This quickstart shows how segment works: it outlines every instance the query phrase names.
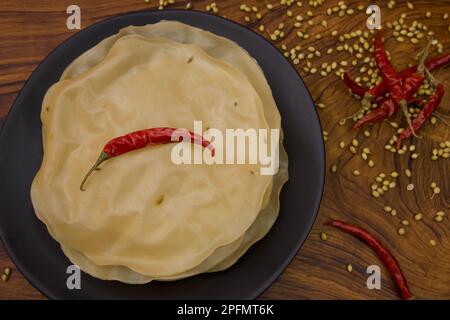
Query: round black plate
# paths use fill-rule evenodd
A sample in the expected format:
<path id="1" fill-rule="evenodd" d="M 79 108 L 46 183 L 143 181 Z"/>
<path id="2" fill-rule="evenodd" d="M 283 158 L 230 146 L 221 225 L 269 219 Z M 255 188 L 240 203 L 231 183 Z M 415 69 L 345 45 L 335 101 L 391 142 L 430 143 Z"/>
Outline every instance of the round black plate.
<path id="1" fill-rule="evenodd" d="M 153 299 L 251 299 L 259 296 L 278 277 L 298 251 L 308 234 L 316 217 L 323 189 L 325 170 L 324 148 L 319 120 L 312 99 L 296 71 L 274 46 L 256 33 L 231 21 L 201 12 L 178 10 L 138 12 L 114 17 L 91 26 L 79 32 L 55 49 L 39 66 L 30 77 L 15 102 L 2 129 L 0 137 L 0 231 L 3 242 L 10 256 L 25 277 L 38 289 L 50 298 L 61 299 L 101 299 L 108 298 Z M 63 254 L 57 242 L 52 239 L 44 226 L 35 216 L 29 195 L 31 183 L 40 166 L 42 158 L 41 122 L 39 116 L 43 98 L 49 87 L 57 81 L 65 68 L 78 56 L 102 40 L 129 25 L 142 25 L 155 23 L 163 19 L 175 20 L 201 28 L 231 39 L 247 50 L 258 62 L 264 71 L 282 116 L 282 124 L 285 134 L 284 144 L 289 156 L 289 180 L 281 193 L 281 210 L 278 220 L 268 235 L 254 246 L 232 267 L 224 272 L 201 275 L 175 282 L 154 282 L 144 285 L 129 285 L 114 281 L 102 281 L 83 273 L 81 279 L 81 290 L 68 290 L 66 286 L 67 274 L 66 269 L 71 263 Z"/>

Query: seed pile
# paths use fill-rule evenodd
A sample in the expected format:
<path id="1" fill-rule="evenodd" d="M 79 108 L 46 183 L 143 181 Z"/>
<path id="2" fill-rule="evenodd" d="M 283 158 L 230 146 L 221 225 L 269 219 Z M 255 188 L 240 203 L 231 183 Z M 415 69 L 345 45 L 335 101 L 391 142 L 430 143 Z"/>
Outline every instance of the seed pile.
<path id="1" fill-rule="evenodd" d="M 371 193 L 373 197 L 378 198 L 383 195 L 390 190 L 395 188 L 397 185 L 396 179 L 397 179 L 399 175 L 398 172 L 394 171 L 390 174 L 390 178 L 383 172 L 380 173 L 376 176 L 374 180 L 375 180 L 371 185 Z M 395 180 L 391 180 L 391 178 L 393 179 Z"/>
<path id="2" fill-rule="evenodd" d="M 449 159 L 450 157 L 450 141 L 448 140 L 446 140 L 439 143 L 439 147 L 432 150 L 431 159 L 431 160 L 435 161 L 439 159 L 440 158 L 445 159 Z"/>

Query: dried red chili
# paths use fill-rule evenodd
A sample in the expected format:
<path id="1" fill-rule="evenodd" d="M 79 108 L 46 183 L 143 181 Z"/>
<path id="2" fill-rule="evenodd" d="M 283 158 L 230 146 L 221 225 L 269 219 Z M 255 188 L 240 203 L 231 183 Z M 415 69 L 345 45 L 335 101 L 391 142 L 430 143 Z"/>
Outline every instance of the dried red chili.
<path id="1" fill-rule="evenodd" d="M 209 148 L 213 157 L 215 154 L 215 150 L 211 143 L 203 138 L 203 137 L 190 131 L 181 132 L 180 129 L 163 127 L 161 128 L 151 128 L 130 133 L 113 139 L 106 143 L 99 157 L 96 162 L 88 172 L 84 178 L 80 186 L 80 190 L 84 190 L 84 185 L 90 174 L 100 166 L 100 164 L 109 159 L 131 151 L 143 148 L 149 145 L 157 145 L 178 142 L 182 141 L 184 133 L 188 134 L 192 143 L 201 145 L 205 148 Z"/>
<path id="2" fill-rule="evenodd" d="M 399 289 L 402 299 L 412 299 L 412 295 L 408 287 L 407 281 L 402 272 L 400 266 L 398 262 L 395 258 L 383 244 L 374 236 L 362 228 L 355 225 L 349 224 L 343 221 L 337 220 L 332 220 L 324 224 L 335 227 L 348 233 L 356 237 L 371 247 L 383 262 L 387 268 Z"/>
<path id="3" fill-rule="evenodd" d="M 346 71 L 343 76 L 343 80 L 352 93 L 360 98 L 363 98 L 366 93 L 368 90 L 368 89 L 362 86 L 361 86 L 352 79 L 350 77 Z"/>
<path id="4" fill-rule="evenodd" d="M 417 132 L 420 129 L 427 119 L 429 119 L 433 113 L 438 107 L 441 101 L 444 94 L 444 88 L 442 84 L 439 84 L 436 89 L 436 93 L 429 98 L 427 102 L 413 121 L 412 125 Z M 400 149 L 403 141 L 404 140 L 412 136 L 412 132 L 411 132 L 410 128 L 406 128 L 406 129 L 402 131 L 398 138 L 397 143 L 397 149 Z"/>
<path id="5" fill-rule="evenodd" d="M 382 81 L 377 85 L 371 88 L 367 88 L 358 84 L 352 79 L 351 79 L 347 73 L 344 73 L 344 81 L 352 92 L 354 94 L 361 98 L 365 98 L 370 101 L 385 95 L 387 92 L 387 88 L 384 82 Z M 426 61 L 425 66 L 427 70 L 431 71 L 442 66 L 444 66 L 450 62 L 450 53 L 446 53 L 446 54 L 430 59 Z M 417 71 L 418 65 L 405 69 L 399 73 L 403 80 L 404 79 Z"/>
<path id="6" fill-rule="evenodd" d="M 408 102 L 405 96 L 402 83 L 402 78 L 396 71 L 392 65 L 389 60 L 386 52 L 384 46 L 382 38 L 382 31 L 379 31 L 375 36 L 374 46 L 375 54 L 375 60 L 391 97 L 395 104 L 400 106 L 407 120 L 408 124 L 412 131 L 413 135 L 415 135 L 410 115 L 408 111 Z"/>
<path id="7" fill-rule="evenodd" d="M 402 84 L 402 93 L 406 102 L 407 100 L 406 107 L 411 101 L 415 100 L 414 95 L 418 90 L 424 81 L 425 67 L 425 60 L 428 55 L 429 49 L 432 43 L 431 39 L 421 54 L 420 62 L 416 69 L 417 73 L 413 72 L 403 79 Z M 389 117 L 395 113 L 401 105 L 397 103 L 391 96 L 382 102 L 379 108 L 378 108 L 359 120 L 354 126 L 354 128 L 359 128 L 367 124 L 372 124 Z M 381 98 L 377 96 L 378 103 L 381 103 Z M 409 118 L 409 112 L 404 110 Z M 413 123 L 408 122 L 411 128 Z M 415 131 L 411 131 L 413 135 Z"/>
<path id="8" fill-rule="evenodd" d="M 398 108 L 396 106 L 391 98 L 387 98 L 378 108 L 372 111 L 368 114 L 356 122 L 353 127 L 354 129 L 358 129 L 364 126 L 369 124 L 373 124 L 384 119 L 388 118 L 396 112 Z"/>
<path id="9" fill-rule="evenodd" d="M 357 129 L 362 127 L 368 124 L 372 124 L 382 120 L 388 118 L 394 114 L 398 109 L 399 105 L 394 103 L 391 97 L 382 100 L 382 104 L 376 109 L 372 111 L 368 114 L 356 122 L 353 128 Z M 424 80 L 424 76 L 414 73 L 405 79 L 403 85 L 405 97 L 408 102 L 414 100 L 414 93 L 419 89 L 422 84 Z"/>

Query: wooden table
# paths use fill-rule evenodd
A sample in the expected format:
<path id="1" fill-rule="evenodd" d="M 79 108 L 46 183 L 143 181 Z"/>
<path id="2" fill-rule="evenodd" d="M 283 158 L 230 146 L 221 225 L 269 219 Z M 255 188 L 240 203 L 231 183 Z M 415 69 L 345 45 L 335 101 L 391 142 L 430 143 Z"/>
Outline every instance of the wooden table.
<path id="1" fill-rule="evenodd" d="M 430 161 L 431 151 L 444 139 L 450 140 L 450 131 L 440 120 L 433 126 L 428 123 L 422 133 L 423 138 L 415 142 L 419 159 L 410 161 L 408 155 L 398 156 L 384 150 L 384 145 L 394 131 L 387 122 L 371 127 L 371 137 L 364 137 L 363 133 L 352 130 L 350 123 L 340 126 L 337 120 L 358 109 L 358 102 L 349 95 L 342 81 L 332 72 L 326 76 L 304 73 L 305 59 L 297 66 L 316 102 L 326 105 L 319 112 L 324 130 L 328 132 L 327 151 L 327 167 L 337 163 L 337 173 L 327 173 L 324 197 L 316 223 L 304 246 L 284 273 L 262 297 L 268 299 L 397 299 L 398 295 L 391 279 L 375 254 L 363 244 L 350 236 L 322 226 L 328 218 L 340 218 L 360 225 L 374 232 L 396 255 L 416 297 L 422 299 L 450 299 L 450 236 L 449 231 L 450 199 L 450 160 Z M 74 1 L 62 0 L 1 0 L 0 5 L 0 123 L 4 119 L 16 96 L 31 73 L 50 51 L 75 32 L 66 29 L 66 8 Z M 341 17 L 336 13 L 331 16 L 326 15 L 327 8 L 336 6 L 338 2 L 329 0 L 319 8 L 311 8 L 305 0 L 302 7 L 292 6 L 293 17 L 288 17 L 286 7 L 281 7 L 278 1 L 229 0 L 217 1 L 220 14 L 256 29 L 262 24 L 272 33 L 279 23 L 284 22 L 285 39 L 276 42 L 279 47 L 283 44 L 290 48 L 300 44 L 304 53 L 308 46 L 315 46 L 323 55 L 310 60 L 318 69 L 323 62 L 352 61 L 348 53 L 335 51 L 331 54 L 326 54 L 327 49 L 338 46 L 338 37 L 330 35 L 332 30 L 337 30 L 340 34 L 365 29 L 366 15 L 356 9 L 359 4 L 369 5 L 368 1 L 345 1 L 347 6 L 355 10 L 354 14 Z M 385 4 L 381 8 L 383 23 L 396 20 L 405 12 L 408 25 L 414 19 L 424 22 L 448 51 L 450 43 L 449 21 L 442 18 L 444 12 L 450 13 L 450 7 L 447 0 L 424 1 L 414 1 L 414 10 L 408 9 L 405 1 L 399 1 L 391 11 Z M 140 0 L 103 0 L 99 1 L 77 0 L 82 12 L 82 28 L 116 14 L 153 8 L 158 1 L 151 0 L 149 5 Z M 14 267 L 9 283 L 0 282 L 0 299 L 40 299 L 44 297 L 25 280 L 13 265 L 2 247 L 0 247 L 0 268 Z M 392 39 L 390 30 L 387 46 L 397 67 L 405 67 L 425 44 L 424 39 L 417 46 L 409 42 L 400 43 Z M 395 170 L 400 173 L 396 188 L 377 199 L 370 195 L 370 185 L 380 172 L 388 173 Z M 382 285 L 381 290 L 368 290 L 366 286 L 366 267 L 373 264 L 381 265 Z M 307 40 L 298 38 L 293 24 L 298 13 L 304 17 L 303 27 L 311 36 Z M 255 15 L 238 10 L 241 3 L 257 6 L 262 14 L 262 20 L 256 22 Z M 439 80 L 443 81 L 446 89 L 450 91 L 450 67 L 445 67 L 434 73 Z M 360 155 L 361 147 L 370 147 L 375 166 L 370 169 Z M 440 112 L 450 121 L 450 93 L 446 93 Z M 437 181 L 443 192 L 431 200 L 431 181 Z M 357 156 L 349 152 L 348 144 L 356 137 L 360 145 Z M 398 236 L 397 231 L 403 219 L 411 221 L 404 236 Z M 210 1 L 191 1 L 195 9 L 204 10 Z M 447 212 L 444 220 L 439 223 L 433 220 L 435 213 L 440 210 Z M 398 211 L 395 217 L 382 211 L 387 204 Z M 313 27 L 306 24 L 308 9 L 313 12 Z M 177 1 L 169 7 L 184 8 L 188 1 Z M 419 212 L 423 212 L 424 220 L 417 223 L 412 217 Z M 406 177 L 402 171 L 409 167 L 412 171 L 412 179 Z M 327 232 L 328 240 L 323 242 L 319 236 L 321 232 Z M 414 191 L 406 191 L 406 185 L 411 182 L 415 185 Z M 355 77 L 359 67 L 347 67 Z M 345 141 L 347 145 L 344 150 L 338 148 L 339 141 Z M 266 3 L 274 3 L 274 9 L 269 12 L 266 8 Z M 353 272 L 347 272 L 346 267 L 349 263 L 353 265 Z M 360 176 L 351 175 L 356 168 L 361 172 Z M 433 17 L 426 19 L 425 11 L 430 11 Z M 429 245 L 431 238 L 437 242 L 436 246 Z M 320 24 L 322 20 L 327 21 L 327 29 Z M 250 23 L 245 21 L 246 14 L 251 17 Z M 316 39 L 316 33 L 321 33 L 322 39 Z"/>

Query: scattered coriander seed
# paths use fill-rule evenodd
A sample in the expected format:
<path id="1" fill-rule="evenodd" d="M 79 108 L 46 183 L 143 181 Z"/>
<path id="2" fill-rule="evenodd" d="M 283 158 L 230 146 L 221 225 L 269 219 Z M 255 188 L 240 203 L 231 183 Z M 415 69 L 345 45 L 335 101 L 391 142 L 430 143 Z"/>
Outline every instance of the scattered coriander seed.
<path id="1" fill-rule="evenodd" d="M 376 198 L 378 198 L 380 195 L 378 191 L 377 190 L 373 190 L 372 193 L 372 195 Z"/>
<path id="2" fill-rule="evenodd" d="M 361 174 L 359 170 L 354 170 L 353 173 L 354 176 L 360 176 L 360 174 Z"/>
<path id="3" fill-rule="evenodd" d="M 9 276 L 5 275 L 7 274 L 2 274 L 1 278 L 3 282 L 7 282 L 9 280 Z"/>
<path id="4" fill-rule="evenodd" d="M 353 139 L 352 142 L 352 144 L 354 147 L 358 147 L 359 143 L 357 139 Z"/>
<path id="5" fill-rule="evenodd" d="M 326 241 L 327 241 L 327 234 L 323 232 L 321 232 L 320 235 L 321 240 Z"/>
<path id="6" fill-rule="evenodd" d="M 325 107 L 326 106 L 322 103 L 320 103 L 316 104 L 317 107 L 321 109 L 324 109 Z"/>
<path id="7" fill-rule="evenodd" d="M 411 177 L 412 175 L 412 173 L 410 169 L 405 169 L 405 174 L 407 177 Z"/>
<path id="8" fill-rule="evenodd" d="M 434 189 L 433 187 L 433 193 L 431 197 L 431 199 L 433 199 L 435 195 L 441 194 L 440 193 L 441 191 L 439 187 L 435 187 Z"/>
<path id="9" fill-rule="evenodd" d="M 391 215 L 394 216 L 398 215 L 397 214 L 397 210 L 395 209 L 394 209 L 391 211 Z"/>
<path id="10" fill-rule="evenodd" d="M 391 172 L 390 176 L 394 178 L 397 178 L 399 176 L 398 172 L 394 171 L 392 172 Z"/>
<path id="11" fill-rule="evenodd" d="M 436 216 L 435 219 L 435 221 L 439 222 L 443 221 L 443 216 Z"/>
<path id="12" fill-rule="evenodd" d="M 436 241 L 432 239 L 429 241 L 430 245 L 435 246 L 437 245 Z"/>
<path id="13" fill-rule="evenodd" d="M 375 165 L 373 160 L 371 158 L 368 162 L 368 166 L 371 168 L 375 167 L 373 166 Z"/>
<path id="14" fill-rule="evenodd" d="M 403 224 L 401 225 L 408 226 L 410 224 L 408 220 L 404 219 L 404 221 L 403 219 L 401 223 Z"/>
<path id="15" fill-rule="evenodd" d="M 404 235 L 406 232 L 406 230 L 402 227 L 398 229 L 398 234 L 400 235 Z"/>
<path id="16" fill-rule="evenodd" d="M 408 192 L 409 191 L 413 191 L 414 189 L 414 184 L 410 184 L 412 183 L 408 184 L 406 188 Z"/>
<path id="17" fill-rule="evenodd" d="M 370 137 L 370 131 L 366 130 L 364 132 L 364 136 L 366 137 Z"/>
<path id="18" fill-rule="evenodd" d="M 437 183 L 436 182 L 432 182 L 430 186 L 432 187 L 430 188 L 434 188 L 433 189 L 437 187 Z"/>
<path id="19" fill-rule="evenodd" d="M 351 264 L 347 264 L 346 269 L 348 272 L 352 272 L 353 270 L 353 268 Z"/>
<path id="20" fill-rule="evenodd" d="M 336 173 L 337 171 L 337 165 L 333 164 L 332 166 L 331 164 L 330 170 L 332 173 Z"/>
<path id="21" fill-rule="evenodd" d="M 354 146 L 350 146 L 349 149 L 351 153 L 356 154 L 357 152 L 356 148 Z"/>
<path id="22" fill-rule="evenodd" d="M 394 128 L 398 128 L 399 126 L 397 122 L 390 122 L 391 127 Z"/>
<path id="23" fill-rule="evenodd" d="M 339 144 L 339 148 L 342 149 L 346 148 L 345 147 L 345 142 L 343 141 L 342 140 Z"/>
<path id="24" fill-rule="evenodd" d="M 442 216 L 442 218 L 445 214 L 444 211 L 438 211 L 436 214 L 436 216 Z"/>
<path id="25" fill-rule="evenodd" d="M 6 267 L 4 270 L 4 274 L 8 276 L 9 277 L 11 273 L 11 268 L 10 267 Z"/>
<path id="26" fill-rule="evenodd" d="M 415 220 L 417 221 L 421 221 L 423 217 L 423 214 L 421 213 L 417 213 L 414 217 Z"/>
<path id="27" fill-rule="evenodd" d="M 385 206 L 384 209 L 385 212 L 390 213 L 392 211 L 392 207 L 388 206 Z"/>

